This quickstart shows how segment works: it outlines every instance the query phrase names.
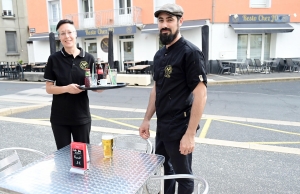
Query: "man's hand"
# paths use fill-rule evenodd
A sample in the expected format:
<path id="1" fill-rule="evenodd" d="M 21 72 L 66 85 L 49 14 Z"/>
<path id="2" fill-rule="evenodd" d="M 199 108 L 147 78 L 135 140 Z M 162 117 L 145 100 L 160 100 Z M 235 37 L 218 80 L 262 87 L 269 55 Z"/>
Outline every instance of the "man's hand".
<path id="1" fill-rule="evenodd" d="M 194 150 L 195 145 L 194 134 L 185 133 L 182 138 L 180 142 L 180 146 L 179 150 L 181 154 L 186 155 L 192 153 Z"/>
<path id="2" fill-rule="evenodd" d="M 150 137 L 150 133 L 149 130 L 150 126 L 149 121 L 143 121 L 139 129 L 139 132 L 140 136 L 144 139 L 148 139 Z"/>

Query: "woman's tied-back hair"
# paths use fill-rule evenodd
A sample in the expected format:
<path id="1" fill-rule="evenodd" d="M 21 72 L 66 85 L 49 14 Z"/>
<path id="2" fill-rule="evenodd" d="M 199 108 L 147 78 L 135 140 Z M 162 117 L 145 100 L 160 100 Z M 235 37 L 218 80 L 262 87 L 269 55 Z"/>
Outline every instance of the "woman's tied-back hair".
<path id="1" fill-rule="evenodd" d="M 67 19 L 63 19 L 59 21 L 56 27 L 56 32 L 58 30 L 61 25 L 68 23 L 74 25 L 74 22 L 71 20 Z"/>

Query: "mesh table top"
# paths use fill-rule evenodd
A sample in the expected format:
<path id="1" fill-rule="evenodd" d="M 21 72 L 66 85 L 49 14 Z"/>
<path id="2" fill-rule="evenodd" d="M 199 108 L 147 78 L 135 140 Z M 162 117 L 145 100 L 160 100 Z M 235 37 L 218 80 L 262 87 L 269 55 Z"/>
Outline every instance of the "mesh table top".
<path id="1" fill-rule="evenodd" d="M 41 194 L 62 193 L 87 193 L 91 194 L 96 193 L 105 193 L 109 194 L 116 193 L 124 194 L 129 193 L 136 193 L 145 184 L 149 177 L 159 170 L 164 161 L 164 156 L 142 153 L 136 151 L 124 149 L 115 149 L 113 155 L 113 159 L 105 159 L 103 156 L 103 150 L 101 146 L 95 145 L 87 145 L 90 158 L 89 170 L 86 171 L 84 175 L 72 173 L 70 172 L 71 162 L 70 146 L 65 147 L 42 159 L 28 165 L 20 169 L 14 173 L 6 177 L 0 181 L 0 191 L 13 191 L 21 193 L 37 193 Z"/>

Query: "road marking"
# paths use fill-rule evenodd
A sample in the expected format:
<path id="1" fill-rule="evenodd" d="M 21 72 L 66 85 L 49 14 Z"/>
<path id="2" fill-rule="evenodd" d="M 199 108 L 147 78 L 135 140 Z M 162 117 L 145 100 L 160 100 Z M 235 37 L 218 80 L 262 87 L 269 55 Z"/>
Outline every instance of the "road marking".
<path id="1" fill-rule="evenodd" d="M 291 144 L 300 144 L 300 142 L 250 142 L 248 143 L 259 144 L 267 144 L 276 145 Z"/>
<path id="2" fill-rule="evenodd" d="M 261 129 L 275 132 L 288 134 L 291 135 L 295 135 L 300 136 L 300 133 L 289 132 L 287 131 L 280 130 L 274 129 L 263 127 L 252 125 L 246 124 L 235 122 L 229 121 L 218 119 L 213 119 L 216 120 L 229 123 L 239 125 L 251 127 Z"/>
<path id="3" fill-rule="evenodd" d="M 139 130 L 139 127 L 125 123 L 113 120 L 113 119 L 106 118 L 94 115 L 93 113 L 92 116 L 92 117 L 108 121 L 114 123 L 124 126 Z M 153 133 L 157 133 L 155 132 L 150 130 L 150 134 L 151 132 Z"/>
<path id="4" fill-rule="evenodd" d="M 269 151 L 282 153 L 295 154 L 300 155 L 300 149 L 296 148 L 283 147 L 270 145 L 263 145 L 252 143 L 241 142 L 237 142 L 221 140 L 202 138 L 195 137 L 195 142 L 198 143 L 223 146 L 234 147 L 238 148 L 251 149 L 265 151 Z M 0 116 L 0 121 L 4 121 L 8 122 L 32 124 L 33 125 L 47 126 L 51 128 L 50 122 L 48 121 L 40 121 L 29 119 L 20 118 L 12 117 L 6 117 Z M 99 132 L 109 133 L 124 134 L 134 134 L 138 135 L 139 134 L 137 130 L 130 130 L 111 128 L 92 126 L 92 131 Z M 150 136 L 151 138 L 155 138 L 156 133 L 152 131 L 150 131 Z"/>
<path id="5" fill-rule="evenodd" d="M 205 138 L 206 135 L 212 120 L 213 119 L 208 118 L 205 123 L 199 137 L 201 138 Z"/>

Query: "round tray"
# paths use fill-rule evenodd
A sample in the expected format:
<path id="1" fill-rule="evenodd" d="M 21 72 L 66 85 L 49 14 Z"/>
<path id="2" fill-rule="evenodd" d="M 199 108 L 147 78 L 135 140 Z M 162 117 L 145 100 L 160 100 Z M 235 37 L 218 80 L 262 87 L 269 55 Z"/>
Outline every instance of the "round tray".
<path id="1" fill-rule="evenodd" d="M 83 85 L 78 87 L 81 89 L 84 90 L 100 90 L 115 89 L 124 87 L 128 85 L 128 83 L 117 83 L 117 85 L 110 85 L 108 82 L 108 84 L 104 86 L 100 85 L 90 87 L 86 87 Z"/>

